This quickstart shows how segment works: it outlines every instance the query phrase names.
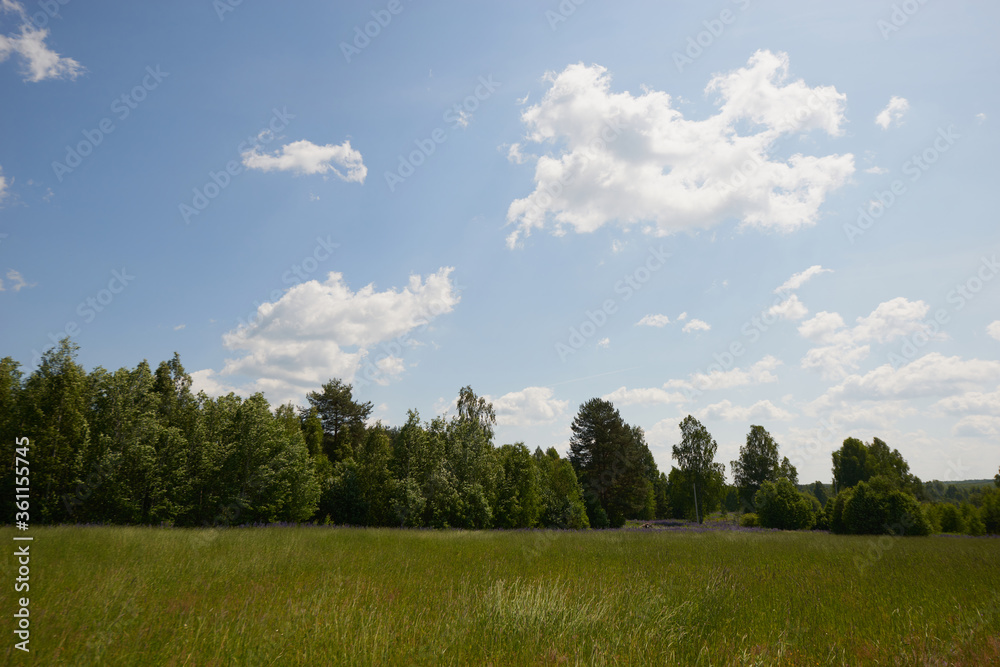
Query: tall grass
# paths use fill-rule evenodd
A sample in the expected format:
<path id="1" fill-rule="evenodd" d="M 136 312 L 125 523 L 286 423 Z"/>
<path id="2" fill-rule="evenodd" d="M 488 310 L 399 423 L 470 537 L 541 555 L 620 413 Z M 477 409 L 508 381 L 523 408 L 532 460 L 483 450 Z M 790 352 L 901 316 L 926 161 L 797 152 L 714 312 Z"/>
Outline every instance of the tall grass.
<path id="1" fill-rule="evenodd" d="M 293 664 L 700 664 L 705 665 L 926 664 L 973 665 L 1000 664 L 1000 539 L 932 538 L 878 539 L 801 533 L 715 531 L 451 532 L 326 528 L 248 528 L 213 531 L 135 528 L 58 527 L 33 530 L 31 584 L 32 658 L 40 664 L 274 665 Z M 4 559 L 3 610 L 15 610 L 13 547 Z M 10 632 L 0 652 L 11 665 L 19 658 Z M 0 538 L 11 544 L 11 529 L 0 529 Z"/>

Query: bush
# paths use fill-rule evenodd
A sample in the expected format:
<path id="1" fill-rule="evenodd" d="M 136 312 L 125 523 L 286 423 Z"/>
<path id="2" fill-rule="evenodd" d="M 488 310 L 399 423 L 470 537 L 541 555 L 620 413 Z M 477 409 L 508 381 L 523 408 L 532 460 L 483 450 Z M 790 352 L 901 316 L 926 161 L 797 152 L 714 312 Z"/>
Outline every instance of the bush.
<path id="1" fill-rule="evenodd" d="M 740 526 L 745 527 L 759 527 L 760 525 L 758 515 L 753 513 L 747 513 L 742 515 L 739 522 Z"/>
<path id="2" fill-rule="evenodd" d="M 838 494 L 831 519 L 831 528 L 834 532 L 856 534 L 929 535 L 932 527 L 913 494 L 894 489 L 887 480 L 876 477 L 869 482 L 861 482 L 854 487 Z"/>
<path id="3" fill-rule="evenodd" d="M 1000 534 L 1000 489 L 988 489 L 983 492 L 982 499 L 982 505 L 980 511 L 980 516 L 986 533 L 991 534 Z"/>
<path id="4" fill-rule="evenodd" d="M 817 498 L 806 494 L 809 498 L 812 505 L 813 519 L 812 530 L 829 530 L 829 523 L 828 518 L 823 506 Z"/>
<path id="5" fill-rule="evenodd" d="M 791 530 L 810 529 L 815 521 L 812 501 L 796 489 L 789 480 L 783 478 L 776 482 L 765 481 L 755 495 L 754 499 L 761 527 Z"/>
<path id="6" fill-rule="evenodd" d="M 837 496 L 828 499 L 825 511 L 829 525 L 830 530 L 835 533 L 842 534 L 848 532 L 843 521 L 843 509 L 846 502 L 852 494 L 853 489 L 846 489 L 837 494 Z"/>

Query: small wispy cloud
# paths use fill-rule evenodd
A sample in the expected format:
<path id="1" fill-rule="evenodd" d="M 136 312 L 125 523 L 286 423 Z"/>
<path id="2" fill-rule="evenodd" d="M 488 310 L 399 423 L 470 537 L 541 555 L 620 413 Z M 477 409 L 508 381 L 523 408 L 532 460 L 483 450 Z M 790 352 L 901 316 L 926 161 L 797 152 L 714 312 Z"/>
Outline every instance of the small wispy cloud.
<path id="1" fill-rule="evenodd" d="M 48 31 L 33 24 L 22 4 L 16 0 L 0 0 L 0 14 L 17 14 L 21 21 L 18 33 L 0 34 L 0 63 L 14 54 L 22 60 L 22 73 L 26 82 L 38 82 L 48 79 L 74 79 L 86 70 L 74 59 L 60 56 L 46 45 L 45 41 L 48 36 Z"/>
<path id="2" fill-rule="evenodd" d="M 635 326 L 645 326 L 661 328 L 670 323 L 669 317 L 661 314 L 651 314 L 645 316 L 637 322 Z"/>
<path id="3" fill-rule="evenodd" d="M 36 286 L 36 283 L 27 283 L 20 272 L 13 269 L 9 269 L 5 278 L 13 283 L 6 287 L 2 279 L 0 282 L 0 291 L 9 291 L 18 292 L 23 288 L 28 288 Z"/>
<path id="4" fill-rule="evenodd" d="M 339 145 L 318 145 L 306 140 L 300 140 L 283 146 L 272 154 L 261 153 L 258 146 L 242 154 L 243 164 L 249 169 L 264 171 L 291 171 L 301 174 L 316 174 L 332 172 L 340 179 L 349 182 L 364 183 L 367 171 L 360 152 L 352 148 L 349 139 Z"/>
<path id="5" fill-rule="evenodd" d="M 884 131 L 894 124 L 899 126 L 903 117 L 909 109 L 909 102 L 904 98 L 896 96 L 892 96 L 888 104 L 876 117 L 875 121 Z"/>
<path id="6" fill-rule="evenodd" d="M 711 326 L 707 323 L 698 319 L 692 319 L 683 327 L 682 331 L 688 333 L 699 331 L 707 331 L 711 329 Z"/>

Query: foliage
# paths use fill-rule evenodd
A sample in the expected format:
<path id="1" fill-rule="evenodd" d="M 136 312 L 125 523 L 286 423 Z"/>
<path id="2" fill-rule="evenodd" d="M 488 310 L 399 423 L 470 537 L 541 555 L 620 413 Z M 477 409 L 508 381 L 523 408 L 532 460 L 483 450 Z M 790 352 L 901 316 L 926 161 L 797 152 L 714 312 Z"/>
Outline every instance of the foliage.
<path id="1" fill-rule="evenodd" d="M 789 479 L 793 485 L 798 483 L 798 472 L 785 456 L 779 463 L 777 443 L 764 427 L 757 425 L 752 425 L 746 437 L 746 444 L 741 447 L 739 459 L 730 463 L 734 482 L 739 491 L 739 501 L 748 512 L 754 510 L 754 497 L 765 481 L 774 482 L 783 477 Z"/>
<path id="2" fill-rule="evenodd" d="M 644 518 L 655 511 L 655 494 L 651 496 L 652 485 L 658 474 L 655 463 L 646 443 L 642 429 L 627 425 L 612 404 L 602 399 L 595 398 L 582 405 L 572 424 L 569 459 L 580 480 L 587 498 L 588 515 L 591 525 L 598 526 L 601 522 L 598 507 L 603 511 L 612 527 L 622 526 L 627 519 Z"/>
<path id="3" fill-rule="evenodd" d="M 672 455 L 678 462 L 685 483 L 690 483 L 698 520 L 703 521 L 705 515 L 718 506 L 724 483 L 724 465 L 714 461 L 718 445 L 704 426 L 689 414 L 679 425 L 682 435 L 681 443 L 673 446 Z"/>
<path id="4" fill-rule="evenodd" d="M 323 450 L 330 461 L 335 463 L 352 456 L 355 445 L 363 435 L 364 425 L 372 410 L 371 402 L 359 403 L 353 400 L 352 386 L 337 379 L 333 379 L 323 385 L 320 392 L 310 392 L 307 396 L 307 400 L 322 424 L 324 431 Z"/>
<path id="5" fill-rule="evenodd" d="M 757 514 L 748 512 L 741 515 L 739 519 L 739 525 L 742 527 L 759 527 L 760 525 L 759 518 Z"/>
<path id="6" fill-rule="evenodd" d="M 869 480 L 875 477 L 880 477 L 888 481 L 893 487 L 913 494 L 922 492 L 923 485 L 919 479 L 910 473 L 908 464 L 898 450 L 890 449 L 884 441 L 876 437 L 869 446 L 857 438 L 846 438 L 841 448 L 832 453 L 835 490 L 839 491 L 851 488 L 860 482 Z"/>
<path id="7" fill-rule="evenodd" d="M 859 482 L 855 487 L 844 490 L 836 497 L 830 530 L 840 533 L 861 534 L 928 535 L 931 531 L 931 526 L 920 506 L 912 494 L 894 488 L 891 480 L 878 476 L 867 482 Z"/>
<path id="8" fill-rule="evenodd" d="M 783 477 L 776 482 L 766 481 L 762 484 L 754 499 L 760 526 L 788 530 L 805 530 L 811 528 L 815 522 L 812 500 L 797 490 L 789 480 Z"/>

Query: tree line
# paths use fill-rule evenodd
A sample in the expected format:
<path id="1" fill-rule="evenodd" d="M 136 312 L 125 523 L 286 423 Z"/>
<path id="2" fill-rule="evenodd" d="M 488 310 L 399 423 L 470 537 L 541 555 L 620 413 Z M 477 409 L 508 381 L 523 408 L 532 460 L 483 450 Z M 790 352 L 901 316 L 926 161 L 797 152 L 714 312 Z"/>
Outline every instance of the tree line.
<path id="1" fill-rule="evenodd" d="M 954 502 L 930 503 L 927 491 L 937 489 L 913 476 L 901 454 L 876 437 L 870 444 L 849 437 L 833 455 L 833 493 L 821 482 L 799 487 L 797 471 L 763 426 L 752 425 L 738 459 L 730 463 L 734 484 L 726 484 L 724 464 L 715 461 L 718 443 L 693 415 L 683 419 L 670 473 L 660 473 L 640 427 L 626 423 L 611 402 L 596 397 L 582 404 L 573 421 L 569 451 L 565 459 L 554 448 L 529 450 L 523 443 L 495 445 L 496 416 L 491 404 L 467 386 L 459 391 L 456 416 L 424 420 L 412 409 L 401 427 L 371 423 L 372 403 L 356 401 L 351 385 L 334 378 L 307 396 L 308 406 L 281 405 L 273 409 L 262 395 L 213 397 L 191 391 L 191 380 L 176 354 L 153 370 L 147 362 L 112 372 L 99 367 L 88 373 L 76 362 L 78 347 L 68 337 L 44 354 L 38 368 L 26 377 L 12 358 L 0 359 L 0 436 L 5 460 L 13 467 L 16 438 L 29 437 L 32 522 L 204 526 L 306 521 L 354 525 L 484 529 L 549 527 L 574 529 L 620 527 L 630 520 L 678 519 L 700 521 L 718 513 L 736 513 L 743 525 L 790 529 L 827 529 L 842 533 L 928 534 L 933 531 L 1000 534 L 1000 489 L 983 489 Z M 15 477 L 12 468 L 0 481 L 0 506 L 7 517 L 14 517 Z"/>

